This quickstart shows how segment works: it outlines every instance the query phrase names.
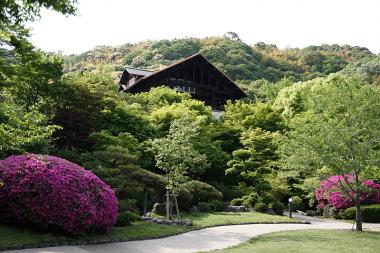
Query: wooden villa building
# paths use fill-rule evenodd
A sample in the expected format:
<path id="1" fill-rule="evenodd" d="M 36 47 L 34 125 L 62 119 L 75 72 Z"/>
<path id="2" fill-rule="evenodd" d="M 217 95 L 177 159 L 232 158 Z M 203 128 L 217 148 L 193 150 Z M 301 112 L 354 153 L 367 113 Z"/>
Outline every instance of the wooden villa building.
<path id="1" fill-rule="evenodd" d="M 193 98 L 205 102 L 205 104 L 211 106 L 214 111 L 221 111 L 228 100 L 232 101 L 246 97 L 246 95 L 235 83 L 220 71 L 201 54 L 196 54 L 187 58 L 158 71 L 154 72 L 138 69 L 126 67 L 123 72 L 120 82 L 120 91 L 135 93 L 148 91 L 153 87 L 165 85 L 174 89 L 180 92 L 187 92 L 191 94 Z"/>

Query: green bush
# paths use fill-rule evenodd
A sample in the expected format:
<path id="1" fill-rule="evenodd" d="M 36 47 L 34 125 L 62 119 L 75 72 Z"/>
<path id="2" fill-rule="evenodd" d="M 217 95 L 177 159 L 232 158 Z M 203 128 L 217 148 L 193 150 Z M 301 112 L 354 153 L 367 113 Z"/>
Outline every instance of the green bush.
<path id="1" fill-rule="evenodd" d="M 224 209 L 224 203 L 220 200 L 211 200 L 209 203 L 212 211 L 215 212 L 222 212 Z"/>
<path id="2" fill-rule="evenodd" d="M 270 184 L 266 182 L 261 182 L 263 183 L 258 184 L 256 188 L 257 188 L 257 190 L 262 192 L 264 191 L 268 191 L 272 190 L 272 188 Z"/>
<path id="3" fill-rule="evenodd" d="M 343 216 L 341 217 L 344 219 L 355 219 L 356 214 L 356 210 L 355 207 L 349 207 L 351 208 L 347 208 L 344 212 Z"/>
<path id="4" fill-rule="evenodd" d="M 281 202 L 275 201 L 277 202 L 272 203 L 272 208 L 276 214 L 280 215 L 284 215 L 283 214 L 285 207 Z"/>
<path id="5" fill-rule="evenodd" d="M 245 207 L 250 208 L 250 207 L 254 207 L 258 200 L 258 196 L 257 193 L 251 193 L 251 194 L 244 196 L 240 199 L 242 199 L 242 203 Z"/>
<path id="6" fill-rule="evenodd" d="M 243 205 L 243 200 L 240 198 L 236 198 L 232 200 L 231 200 L 230 204 L 233 206 L 239 206 Z"/>
<path id="7" fill-rule="evenodd" d="M 363 206 L 362 211 L 363 221 L 368 222 L 380 222 L 380 204 L 375 204 L 377 205 L 373 205 Z"/>
<path id="8" fill-rule="evenodd" d="M 248 195 L 252 192 L 255 191 L 255 188 L 251 186 L 247 186 L 246 183 L 240 182 L 237 185 L 233 186 L 224 184 L 226 183 L 220 182 L 212 182 L 213 186 L 219 191 L 222 192 L 224 199 L 230 200 L 235 198 L 239 198 L 242 196 Z"/>
<path id="9" fill-rule="evenodd" d="M 316 210 L 307 210 L 306 213 L 307 216 L 317 216 L 318 214 Z"/>
<path id="10" fill-rule="evenodd" d="M 259 212 L 266 212 L 268 208 L 268 205 L 264 203 L 260 202 L 258 202 L 255 206 L 255 210 Z"/>
<path id="11" fill-rule="evenodd" d="M 373 222 L 375 223 L 380 222 L 380 204 L 375 204 L 373 205 L 367 205 L 361 206 L 362 218 L 363 222 Z M 350 207 L 345 210 L 343 218 L 346 219 L 355 219 L 356 213 L 355 207 Z"/>
<path id="12" fill-rule="evenodd" d="M 192 180 L 183 184 L 178 195 L 178 201 L 180 208 L 187 210 L 194 205 L 198 205 L 199 202 L 208 202 L 215 199 L 222 199 L 223 197 L 222 193 L 217 190 L 212 186 L 206 183 L 194 180 Z"/>
<path id="13" fill-rule="evenodd" d="M 199 211 L 204 212 L 211 212 L 211 205 L 209 203 L 203 202 L 199 202 L 197 206 L 199 210 Z"/>
<path id="14" fill-rule="evenodd" d="M 334 209 L 333 216 L 332 214 L 333 218 L 338 219 L 344 219 L 345 215 L 345 210 L 343 209 L 336 209 L 335 211 Z"/>
<path id="15" fill-rule="evenodd" d="M 275 202 L 275 201 L 274 197 L 270 194 L 268 193 L 266 193 L 264 194 L 259 197 L 257 202 L 266 203 L 264 204 L 268 205 L 273 202 Z"/>
<path id="16" fill-rule="evenodd" d="M 125 226 L 129 225 L 133 222 L 138 220 L 141 218 L 136 213 L 128 211 L 123 212 L 119 213 L 117 221 L 116 226 Z"/>
<path id="17" fill-rule="evenodd" d="M 137 200 L 133 199 L 123 199 L 118 201 L 119 205 L 119 212 L 121 213 L 126 211 L 135 212 L 139 212 L 139 210 L 137 206 L 136 205 Z"/>
<path id="18" fill-rule="evenodd" d="M 193 196 L 189 189 L 184 187 L 181 187 L 179 191 L 177 199 L 179 207 L 182 210 L 188 210 L 193 206 L 197 204 L 193 202 Z"/>
<path id="19" fill-rule="evenodd" d="M 292 196 L 292 209 L 293 211 L 300 210 L 302 210 L 300 211 L 304 210 L 302 199 L 298 196 L 294 196 L 293 198 Z"/>

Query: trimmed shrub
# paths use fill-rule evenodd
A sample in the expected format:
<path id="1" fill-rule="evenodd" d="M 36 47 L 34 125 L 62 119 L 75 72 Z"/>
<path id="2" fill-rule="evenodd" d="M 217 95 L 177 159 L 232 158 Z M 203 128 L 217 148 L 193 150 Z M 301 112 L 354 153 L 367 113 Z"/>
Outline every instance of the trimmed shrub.
<path id="1" fill-rule="evenodd" d="M 132 222 L 134 222 L 141 219 L 140 218 L 136 213 L 128 211 L 123 212 L 119 213 L 117 221 L 116 226 L 124 226 L 131 225 Z"/>
<path id="2" fill-rule="evenodd" d="M 373 222 L 375 223 L 380 222 L 380 204 L 377 204 L 373 205 L 367 205 L 361 206 L 362 218 L 363 221 L 366 222 Z M 355 207 L 350 207 L 345 210 L 344 215 L 342 218 L 347 219 L 355 219 L 356 214 L 356 210 Z"/>
<path id="3" fill-rule="evenodd" d="M 345 210 L 343 209 L 335 209 L 332 215 L 333 218 L 338 219 L 343 219 L 345 216 Z"/>
<path id="4" fill-rule="evenodd" d="M 320 186 L 315 191 L 316 198 L 318 202 L 318 208 L 323 209 L 323 207 L 329 204 L 333 206 L 338 209 L 342 209 L 354 206 L 354 202 L 352 197 L 356 194 L 353 192 L 348 193 L 352 196 L 345 196 L 339 188 L 340 182 L 346 185 L 345 180 L 352 183 L 353 179 L 353 175 L 346 175 L 342 176 L 337 174 L 337 176 L 333 176 L 321 182 Z M 366 189 L 364 193 L 362 191 L 360 199 L 362 203 L 373 204 L 380 203 L 380 185 L 375 183 L 371 180 L 365 180 L 363 183 L 363 187 Z"/>
<path id="5" fill-rule="evenodd" d="M 136 205 L 137 200 L 133 199 L 122 199 L 124 200 L 119 200 L 119 210 L 120 214 L 122 212 L 128 211 L 137 213 L 139 210 L 137 206 Z"/>
<path id="6" fill-rule="evenodd" d="M 199 202 L 197 208 L 198 206 L 199 211 L 204 212 L 211 212 L 211 205 L 209 203 L 203 202 Z"/>
<path id="7" fill-rule="evenodd" d="M 266 212 L 268 209 L 268 205 L 264 203 L 260 202 L 255 205 L 255 210 L 258 212 Z"/>
<path id="8" fill-rule="evenodd" d="M 271 207 L 274 211 L 275 213 L 279 215 L 283 215 L 283 214 L 285 207 L 281 202 L 276 202 L 272 203 Z"/>
<path id="9" fill-rule="evenodd" d="M 224 206 L 225 206 L 223 202 L 220 200 L 211 200 L 209 203 L 212 211 L 215 212 L 222 212 L 224 210 Z"/>
<path id="10" fill-rule="evenodd" d="M 299 196 L 295 196 L 293 197 L 292 198 L 292 209 L 293 211 L 300 210 L 302 211 L 304 209 L 302 200 Z"/>
<path id="11" fill-rule="evenodd" d="M 105 231 L 110 229 L 116 223 L 118 211 L 118 204 L 114 191 L 107 185 L 91 172 L 86 170 L 80 166 L 63 159 L 56 157 L 31 154 L 25 155 L 11 156 L 4 160 L 0 161 L 0 178 L 4 184 L 0 189 L 0 199 L 1 219 L 5 222 L 15 222 L 23 224 L 33 224 L 42 227 L 55 227 L 73 234 L 82 234 L 89 232 Z"/>
<path id="12" fill-rule="evenodd" d="M 242 199 L 242 203 L 245 207 L 250 208 L 250 207 L 254 207 L 258 200 L 258 196 L 257 193 L 251 193 L 251 194 L 244 196 L 240 199 Z"/>
<path id="13" fill-rule="evenodd" d="M 231 200 L 230 204 L 233 206 L 242 206 L 243 204 L 243 200 L 240 198 L 236 198 L 232 200 Z"/>
<path id="14" fill-rule="evenodd" d="M 351 208 L 347 208 L 344 212 L 342 216 L 343 219 L 355 219 L 356 214 L 356 210 L 355 207 L 349 207 Z"/>
<path id="15" fill-rule="evenodd" d="M 258 198 L 258 202 L 261 202 L 266 204 L 267 205 L 268 205 L 276 200 L 274 198 L 271 194 L 267 193 L 265 193 Z"/>
<path id="16" fill-rule="evenodd" d="M 179 207 L 183 210 L 188 210 L 193 206 L 197 204 L 198 203 L 192 204 L 194 203 L 193 198 L 193 196 L 189 189 L 184 187 L 181 187 L 179 191 L 177 199 Z"/>
<path id="17" fill-rule="evenodd" d="M 207 202 L 214 199 L 222 199 L 223 197 L 222 193 L 217 190 L 212 186 L 206 183 L 194 180 L 184 183 L 182 188 L 186 189 L 190 192 L 192 196 L 192 200 L 194 205 L 198 203 L 199 202 Z"/>
<path id="18" fill-rule="evenodd" d="M 373 205 L 363 206 L 362 211 L 363 221 L 366 222 L 371 222 L 375 223 L 380 222 L 380 206 L 378 203 L 377 205 Z"/>

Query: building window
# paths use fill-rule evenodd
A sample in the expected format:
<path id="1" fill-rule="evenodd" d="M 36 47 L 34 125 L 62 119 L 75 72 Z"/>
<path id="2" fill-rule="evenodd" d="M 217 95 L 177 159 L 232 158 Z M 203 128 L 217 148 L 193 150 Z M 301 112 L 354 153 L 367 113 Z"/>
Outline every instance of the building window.
<path id="1" fill-rule="evenodd" d="M 185 92 L 193 94 L 197 93 L 196 92 L 196 88 L 194 87 L 186 86 L 180 85 L 182 86 L 176 86 L 175 89 L 179 92 Z"/>

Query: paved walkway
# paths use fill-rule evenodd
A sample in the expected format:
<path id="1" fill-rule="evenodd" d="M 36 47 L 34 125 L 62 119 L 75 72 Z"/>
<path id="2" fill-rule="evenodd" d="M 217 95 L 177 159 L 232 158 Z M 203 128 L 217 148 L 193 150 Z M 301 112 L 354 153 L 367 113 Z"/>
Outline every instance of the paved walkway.
<path id="1" fill-rule="evenodd" d="M 220 249 L 236 245 L 256 236 L 268 233 L 281 231 L 292 230 L 321 229 L 351 229 L 352 224 L 333 220 L 327 220 L 310 217 L 306 217 L 295 213 L 294 217 L 309 221 L 312 224 L 264 224 L 242 225 L 225 226 L 203 229 L 161 239 L 146 240 L 104 244 L 98 245 L 69 246 L 38 249 L 32 249 L 13 251 L 6 251 L 9 253 L 89 253 L 172 253 L 186 253 L 213 250 L 214 249 Z M 376 230 L 380 231 L 380 224 L 364 224 L 364 229 Z"/>

